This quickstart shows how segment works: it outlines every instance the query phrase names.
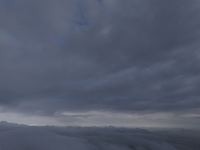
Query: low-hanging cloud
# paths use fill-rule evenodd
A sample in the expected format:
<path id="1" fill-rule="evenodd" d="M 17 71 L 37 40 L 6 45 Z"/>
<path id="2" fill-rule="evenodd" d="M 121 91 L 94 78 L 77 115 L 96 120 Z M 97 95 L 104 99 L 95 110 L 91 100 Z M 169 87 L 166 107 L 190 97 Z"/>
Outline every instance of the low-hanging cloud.
<path id="1" fill-rule="evenodd" d="M 10 150 L 28 150 L 53 150 L 57 149 L 62 150 L 97 150 L 101 149 L 108 150 L 198 150 L 200 147 L 198 141 L 200 137 L 198 136 L 199 131 L 187 130 L 167 130 L 149 131 L 142 129 L 132 129 L 109 127 L 103 127 L 99 128 L 95 127 L 89 127 L 85 128 L 81 127 L 58 127 L 48 126 L 40 127 L 28 126 L 6 123 L 8 122 L 0 122 L 0 141 L 1 149 Z"/>

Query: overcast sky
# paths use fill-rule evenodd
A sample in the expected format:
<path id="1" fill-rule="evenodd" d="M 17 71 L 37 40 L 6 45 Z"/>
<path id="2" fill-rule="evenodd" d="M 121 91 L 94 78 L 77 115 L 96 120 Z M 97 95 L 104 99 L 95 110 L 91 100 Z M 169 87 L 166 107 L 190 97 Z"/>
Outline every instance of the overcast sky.
<path id="1" fill-rule="evenodd" d="M 12 122 L 39 125 L 66 125 L 97 126 L 112 125 L 116 126 L 179 127 L 198 127 L 200 120 L 200 29 L 200 0 L 194 0 L 0 0 L 0 119 Z"/>

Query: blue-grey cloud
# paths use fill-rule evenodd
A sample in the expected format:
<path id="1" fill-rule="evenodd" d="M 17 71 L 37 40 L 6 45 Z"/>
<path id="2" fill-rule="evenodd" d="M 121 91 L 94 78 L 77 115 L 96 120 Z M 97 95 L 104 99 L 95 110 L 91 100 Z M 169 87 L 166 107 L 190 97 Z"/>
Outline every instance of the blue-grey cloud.
<path id="1" fill-rule="evenodd" d="M 104 127 L 100 128 L 94 127 L 87 128 L 79 127 L 55 127 L 51 126 L 39 127 L 33 127 L 21 125 L 6 123 L 8 122 L 0 122 L 0 143 L 2 149 L 11 150 L 22 150 L 26 149 L 35 150 L 53 150 L 58 149 L 63 150 L 67 149 L 72 150 L 77 150 L 81 149 L 86 150 L 96 150 L 101 149 L 110 150 L 114 149 L 121 150 L 196 150 L 200 148 L 199 142 L 199 131 L 191 130 L 162 130 L 150 131 L 142 129 L 130 129 L 110 127 Z"/>
<path id="2" fill-rule="evenodd" d="M 161 112 L 180 113 L 184 114 L 188 112 L 198 113 L 200 107 L 199 98 L 200 74 L 199 31 L 199 0 L 186 1 L 176 0 L 161 1 L 157 0 L 135 0 L 131 1 L 127 0 L 123 1 L 117 0 L 105 0 L 99 1 L 93 0 L 79 1 L 81 0 L 67 1 L 62 0 L 52 1 L 41 0 L 29 1 L 22 0 L 16 1 L 11 0 L 9 1 L 2 0 L 0 3 L 0 68 L 1 72 L 0 77 L 0 105 L 4 108 L 3 111 L 13 111 L 28 114 L 54 116 L 57 112 L 68 111 L 76 112 L 91 111 L 110 111 L 115 112 L 142 113 L 149 112 L 154 113 Z"/>

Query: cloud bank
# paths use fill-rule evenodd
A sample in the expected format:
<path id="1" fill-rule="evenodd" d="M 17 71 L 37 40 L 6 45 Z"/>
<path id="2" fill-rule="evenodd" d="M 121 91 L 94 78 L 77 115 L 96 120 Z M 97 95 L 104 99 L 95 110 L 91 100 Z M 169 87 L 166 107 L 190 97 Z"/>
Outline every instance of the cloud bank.
<path id="1" fill-rule="evenodd" d="M 1 149 L 10 150 L 28 150 L 57 150 L 55 149 L 64 150 L 102 150 L 100 149 L 109 150 L 198 150 L 200 146 L 198 142 L 199 138 L 199 131 L 189 130 L 181 130 L 149 131 L 142 129 L 132 129 L 109 127 L 104 127 L 100 128 L 94 127 L 85 128 L 81 127 L 59 127 L 47 126 L 41 127 L 27 126 L 14 124 L 10 124 L 6 122 L 0 122 L 0 141 Z"/>

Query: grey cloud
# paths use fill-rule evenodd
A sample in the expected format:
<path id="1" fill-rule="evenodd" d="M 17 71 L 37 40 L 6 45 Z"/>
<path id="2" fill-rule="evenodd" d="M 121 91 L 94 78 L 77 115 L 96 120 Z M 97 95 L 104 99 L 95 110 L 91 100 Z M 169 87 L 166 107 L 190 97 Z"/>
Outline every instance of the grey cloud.
<path id="1" fill-rule="evenodd" d="M 149 131 L 142 129 L 130 129 L 110 127 L 104 127 L 100 128 L 94 127 L 85 128 L 81 127 L 55 127 L 51 126 L 39 127 L 33 127 L 21 125 L 6 123 L 8 122 L 0 122 L 0 143 L 2 149 L 10 150 L 14 149 L 18 150 L 29 149 L 47 150 L 62 149 L 60 150 L 68 149 L 75 150 L 81 149 L 88 150 L 92 149 L 94 150 L 99 149 L 103 149 L 134 150 L 183 150 L 197 150 L 200 146 L 198 142 L 199 138 L 199 131 L 191 130 L 172 130 L 174 129 Z M 12 140 L 12 144 L 10 143 Z"/>
<path id="2" fill-rule="evenodd" d="M 67 110 L 74 111 L 107 110 L 132 112 L 136 111 L 167 112 L 172 111 L 189 110 L 199 108 L 199 92 L 198 92 L 200 80 L 199 75 L 200 69 L 199 36 L 199 1 L 195 0 L 187 1 L 176 0 L 162 1 L 155 0 L 113 1 L 66 1 L 62 0 L 54 1 L 37 0 L 29 2 L 30 1 L 19 0 L 21 1 L 1 1 L 0 17 L 1 21 L 0 30 L 0 41 L 1 45 L 0 60 L 0 67 L 1 71 L 0 78 L 1 82 L 0 89 L 0 104 L 8 109 L 26 113 L 38 114 L 38 112 L 43 112 L 47 115 L 53 115 L 58 111 L 63 111 Z"/>

